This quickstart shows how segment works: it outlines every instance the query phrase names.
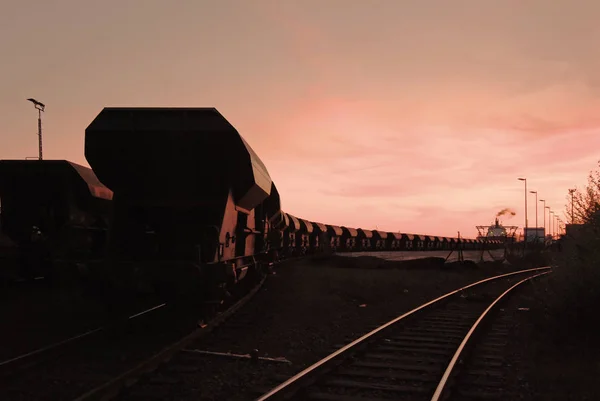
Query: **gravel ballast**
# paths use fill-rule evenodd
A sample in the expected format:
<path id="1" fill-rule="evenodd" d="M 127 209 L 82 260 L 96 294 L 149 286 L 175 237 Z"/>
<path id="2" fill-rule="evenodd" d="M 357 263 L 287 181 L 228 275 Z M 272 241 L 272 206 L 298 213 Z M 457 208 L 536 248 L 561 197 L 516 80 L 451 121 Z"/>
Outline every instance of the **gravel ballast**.
<path id="1" fill-rule="evenodd" d="M 400 264 L 371 257 L 346 258 L 337 256 L 318 261 L 308 259 L 285 263 L 279 266 L 252 301 L 223 325 L 188 348 L 222 353 L 249 354 L 256 348 L 260 357 L 284 358 L 292 363 L 283 363 L 262 361 L 252 362 L 247 359 L 205 355 L 183 352 L 122 394 L 119 399 L 210 400 L 252 400 L 260 394 L 257 390 L 265 391 L 377 326 L 425 302 L 469 283 L 491 276 L 508 272 L 516 268 L 498 264 L 489 264 L 479 267 L 472 262 L 464 265 L 445 264 L 435 257 L 428 262 Z"/>

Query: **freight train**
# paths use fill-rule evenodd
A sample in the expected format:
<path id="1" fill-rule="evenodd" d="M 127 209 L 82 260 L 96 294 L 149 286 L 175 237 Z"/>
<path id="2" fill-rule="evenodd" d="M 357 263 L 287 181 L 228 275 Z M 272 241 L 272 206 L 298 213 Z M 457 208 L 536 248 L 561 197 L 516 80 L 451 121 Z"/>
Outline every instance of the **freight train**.
<path id="1" fill-rule="evenodd" d="M 484 242 L 476 240 L 362 229 L 309 221 L 283 211 L 278 191 L 265 166 L 254 151 L 233 126 L 214 108 L 104 108 L 85 130 L 85 157 L 93 170 L 65 161 L 0 161 L 0 196 L 3 202 L 2 229 L 24 249 L 30 249 L 36 238 L 44 237 L 43 248 L 53 252 L 52 259 L 80 260 L 84 256 L 88 265 L 117 291 L 145 287 L 168 296 L 195 296 L 200 292 L 211 293 L 229 288 L 249 274 L 267 271 L 272 264 L 285 258 L 324 253 L 380 251 L 415 251 L 496 248 L 502 246 L 499 241 Z"/>
<path id="2" fill-rule="evenodd" d="M 207 284 L 219 283 L 224 287 L 236 283 L 251 271 L 264 271 L 271 264 L 283 258 L 326 252 L 413 250 L 448 250 L 460 246 L 464 249 L 480 249 L 484 243 L 474 240 L 350 228 L 309 221 L 283 211 L 278 191 L 265 166 L 251 147 L 225 117 L 214 108 L 104 108 L 85 130 L 85 156 L 101 182 L 113 191 L 113 216 L 109 230 L 107 257 L 111 277 L 117 277 L 120 284 L 126 287 L 143 281 L 167 293 L 192 293 Z M 496 242 L 486 247 L 500 247 Z"/>

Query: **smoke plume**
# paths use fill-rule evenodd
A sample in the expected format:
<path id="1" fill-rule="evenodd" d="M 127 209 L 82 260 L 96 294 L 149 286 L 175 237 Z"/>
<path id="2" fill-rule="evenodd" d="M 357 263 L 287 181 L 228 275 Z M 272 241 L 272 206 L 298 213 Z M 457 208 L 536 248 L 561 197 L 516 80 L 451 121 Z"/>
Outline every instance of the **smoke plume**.
<path id="1" fill-rule="evenodd" d="M 499 212 L 497 213 L 496 217 L 504 216 L 505 215 L 514 216 L 517 214 L 512 209 L 508 208 L 504 208 Z"/>

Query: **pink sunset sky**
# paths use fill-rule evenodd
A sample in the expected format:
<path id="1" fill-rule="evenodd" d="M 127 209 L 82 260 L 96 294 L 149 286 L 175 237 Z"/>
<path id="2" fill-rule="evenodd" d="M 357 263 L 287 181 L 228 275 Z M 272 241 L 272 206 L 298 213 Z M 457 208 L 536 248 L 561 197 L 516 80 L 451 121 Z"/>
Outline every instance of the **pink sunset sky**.
<path id="1" fill-rule="evenodd" d="M 104 106 L 217 107 L 241 133 L 265 163 L 280 192 L 284 210 L 299 217 L 331 224 L 438 235 L 475 237 L 475 225 L 490 223 L 501 208 L 510 207 L 518 214 L 504 223 L 524 225 L 524 189 L 517 177 L 528 177 L 528 186 L 564 217 L 567 188 L 583 185 L 600 157 L 600 2 L 580 0 L 416 0 L 188 1 L 128 0 L 32 2 L 8 0 L 0 13 L 0 108 L 0 159 L 37 156 L 37 113 L 26 99 L 32 96 L 48 105 L 43 118 L 45 159 L 67 159 L 87 166 L 83 152 L 85 128 Z M 529 226 L 535 226 L 535 196 L 529 195 Z"/>

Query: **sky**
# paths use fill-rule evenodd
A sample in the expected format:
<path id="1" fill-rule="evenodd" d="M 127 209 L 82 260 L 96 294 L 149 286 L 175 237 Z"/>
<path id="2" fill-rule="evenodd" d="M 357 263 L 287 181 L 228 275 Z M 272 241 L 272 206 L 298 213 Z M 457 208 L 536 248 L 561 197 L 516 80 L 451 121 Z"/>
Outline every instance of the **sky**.
<path id="1" fill-rule="evenodd" d="M 517 214 L 502 221 L 508 225 L 524 225 L 524 183 L 516 178 L 527 177 L 528 190 L 534 190 L 564 219 L 567 189 L 585 184 L 588 172 L 598 166 L 600 143 L 600 3 L 596 0 L 363 0 L 210 0 L 128 0 L 32 2 L 4 0 L 0 9 L 0 160 L 37 156 L 37 113 L 26 99 L 33 96 L 47 105 L 43 118 L 44 159 L 65 159 L 88 166 L 83 153 L 85 128 L 105 106 L 216 107 L 238 130 L 265 163 L 281 195 L 283 210 L 299 217 L 334 225 L 448 236 L 477 236 L 476 225 L 491 224 L 496 213 L 507 206 Z M 535 226 L 535 195 L 529 194 L 528 226 Z M 543 226 L 540 206 L 537 225 Z"/>

